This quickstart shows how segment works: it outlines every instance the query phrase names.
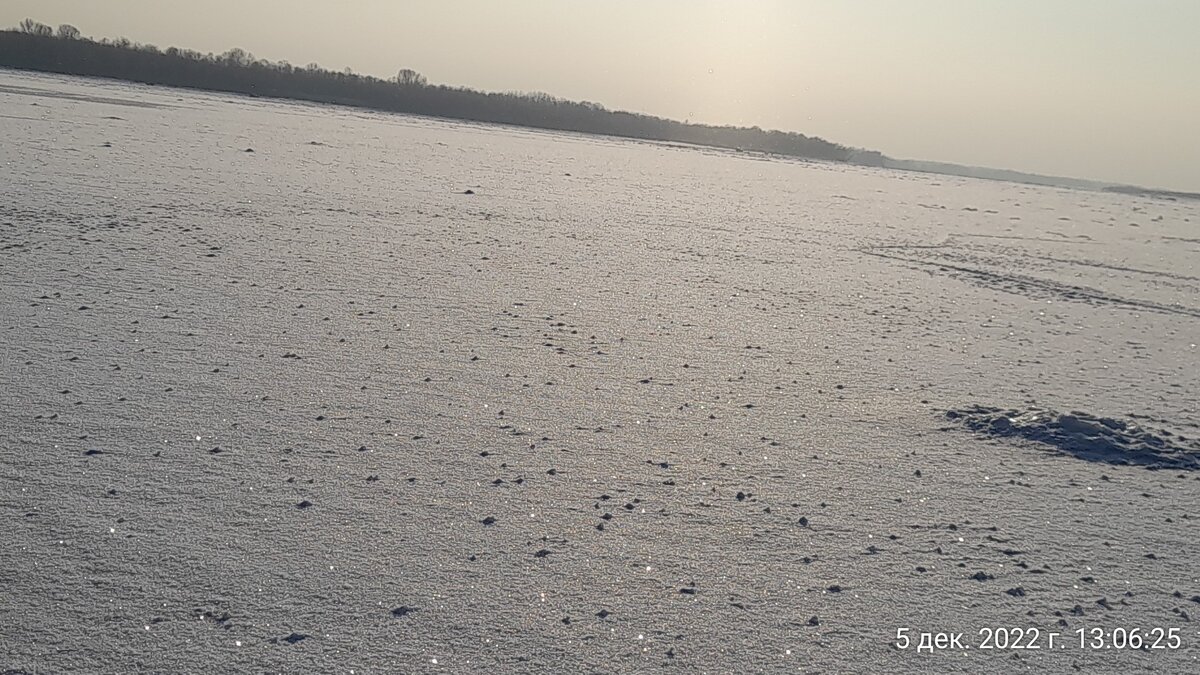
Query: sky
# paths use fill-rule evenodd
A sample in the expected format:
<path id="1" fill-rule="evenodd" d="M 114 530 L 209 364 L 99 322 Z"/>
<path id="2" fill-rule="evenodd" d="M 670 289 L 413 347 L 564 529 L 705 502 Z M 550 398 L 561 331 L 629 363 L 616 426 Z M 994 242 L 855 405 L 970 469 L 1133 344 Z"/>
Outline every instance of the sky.
<path id="1" fill-rule="evenodd" d="M 239 46 L 257 57 L 389 77 L 402 68 L 414 68 L 434 83 L 502 91 L 534 91 L 672 118 L 796 131 L 900 158 L 941 161 L 1200 192 L 1200 0 L 582 0 L 426 1 L 358 0 L 2 0 L 0 26 L 14 26 L 26 16 L 55 26 L 69 22 L 90 37 L 127 37 L 133 41 L 220 53 Z"/>

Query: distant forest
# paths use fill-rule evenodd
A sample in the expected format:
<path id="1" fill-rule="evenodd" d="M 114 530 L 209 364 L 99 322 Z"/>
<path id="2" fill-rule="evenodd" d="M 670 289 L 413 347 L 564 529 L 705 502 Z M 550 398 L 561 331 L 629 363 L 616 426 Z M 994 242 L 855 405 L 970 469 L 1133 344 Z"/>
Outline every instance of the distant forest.
<path id="1" fill-rule="evenodd" d="M 75 27 L 63 24 L 56 29 L 26 18 L 15 30 L 0 31 L 0 66 L 73 75 L 106 77 L 143 83 L 347 105 L 403 113 L 585 133 L 694 144 L 842 162 L 881 165 L 884 158 L 878 153 L 855 149 L 803 134 L 741 127 L 692 124 L 641 114 L 609 110 L 597 103 L 568 101 L 542 93 L 492 93 L 432 84 L 414 70 L 402 69 L 391 79 L 326 70 L 314 62 L 300 68 L 285 62 L 269 62 L 236 47 L 218 56 L 174 47 L 163 49 L 123 38 L 94 40 L 83 37 Z"/>

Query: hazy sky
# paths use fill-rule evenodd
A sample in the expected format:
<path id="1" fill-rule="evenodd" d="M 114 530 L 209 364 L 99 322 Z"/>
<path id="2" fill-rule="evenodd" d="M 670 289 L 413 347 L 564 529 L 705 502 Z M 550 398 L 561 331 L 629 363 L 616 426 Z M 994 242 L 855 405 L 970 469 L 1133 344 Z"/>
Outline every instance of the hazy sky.
<path id="1" fill-rule="evenodd" d="M 400 67 L 413 67 L 435 82 L 492 90 L 540 91 L 680 119 L 793 130 L 903 158 L 928 159 L 1200 191 L 1200 0 L 893 0 L 763 1 L 605 0 L 430 2 L 299 0 L 1 0 L 0 25 L 13 25 L 26 16 L 51 24 L 73 23 L 86 35 L 221 52 L 238 45 L 260 57 L 391 77 Z"/>

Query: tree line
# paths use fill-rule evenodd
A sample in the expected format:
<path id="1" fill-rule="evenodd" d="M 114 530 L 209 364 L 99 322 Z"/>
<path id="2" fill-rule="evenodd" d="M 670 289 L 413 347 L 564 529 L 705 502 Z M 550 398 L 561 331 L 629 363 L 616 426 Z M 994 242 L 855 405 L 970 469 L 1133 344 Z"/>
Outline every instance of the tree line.
<path id="1" fill-rule="evenodd" d="M 428 83 L 423 75 L 405 68 L 389 79 L 324 69 L 314 62 L 299 68 L 285 61 L 273 62 L 256 58 L 239 47 L 218 55 L 173 47 L 163 49 L 123 38 L 94 40 L 82 36 L 77 28 L 65 24 L 56 28 L 26 18 L 16 29 L 0 31 L 0 67 L 74 75 L 104 77 L 144 83 L 347 105 L 403 113 L 650 140 L 669 141 L 828 160 L 873 163 L 874 154 L 798 133 L 742 127 L 693 124 L 642 114 L 610 110 L 597 103 L 571 101 L 541 93 L 495 93 Z"/>

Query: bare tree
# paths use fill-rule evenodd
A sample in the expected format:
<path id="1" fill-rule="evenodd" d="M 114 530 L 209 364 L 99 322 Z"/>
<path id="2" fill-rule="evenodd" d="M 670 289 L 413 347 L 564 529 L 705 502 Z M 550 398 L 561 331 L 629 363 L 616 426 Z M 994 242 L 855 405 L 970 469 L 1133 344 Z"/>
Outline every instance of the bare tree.
<path id="1" fill-rule="evenodd" d="M 221 60 L 231 65 L 246 66 L 253 62 L 254 58 L 253 55 L 240 48 L 234 47 L 220 56 Z"/>
<path id="2" fill-rule="evenodd" d="M 397 74 L 396 78 L 396 82 L 403 86 L 420 86 L 422 87 L 427 85 L 427 78 L 414 70 L 405 68 L 400 70 Z"/>
<path id="3" fill-rule="evenodd" d="M 20 32 L 43 37 L 48 37 L 53 35 L 53 29 L 48 25 L 37 22 L 29 18 L 25 18 L 19 25 Z"/>
<path id="4" fill-rule="evenodd" d="M 63 24 L 58 27 L 57 36 L 61 39 L 72 40 L 79 39 L 80 35 L 80 31 L 75 27 L 69 24 Z"/>

